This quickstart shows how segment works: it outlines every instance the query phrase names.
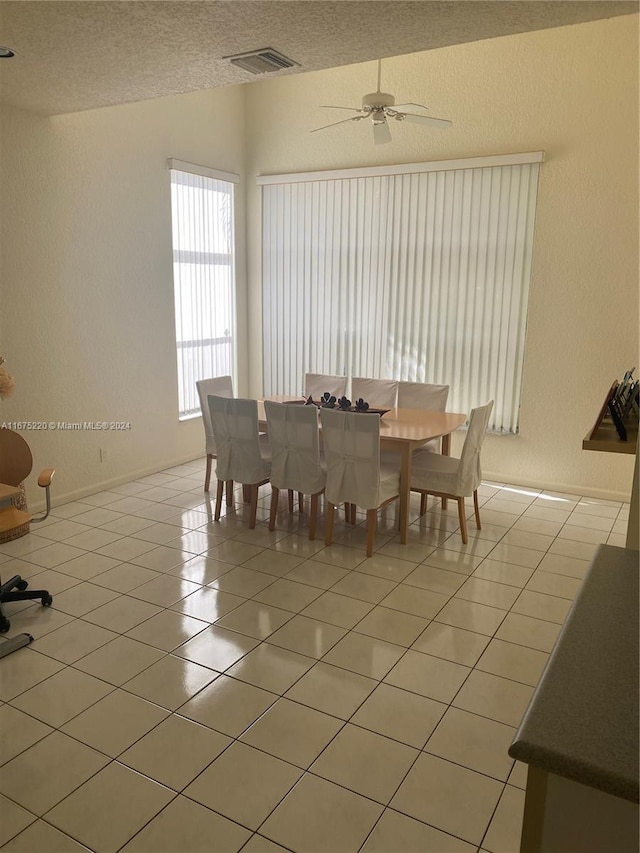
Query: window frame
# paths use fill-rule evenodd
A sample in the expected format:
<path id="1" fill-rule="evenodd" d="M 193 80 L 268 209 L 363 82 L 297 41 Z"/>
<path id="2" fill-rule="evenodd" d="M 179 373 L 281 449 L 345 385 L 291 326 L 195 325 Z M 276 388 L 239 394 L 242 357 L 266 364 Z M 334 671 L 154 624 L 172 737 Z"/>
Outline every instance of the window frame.
<path id="1" fill-rule="evenodd" d="M 176 392 L 179 421 L 185 421 L 202 416 L 195 384 L 196 380 L 208 378 L 213 374 L 203 368 L 205 349 L 228 344 L 229 349 L 226 361 L 228 368 L 216 371 L 218 375 L 229 373 L 235 381 L 237 373 L 237 257 L 236 186 L 241 180 L 238 174 L 169 158 L 167 164 L 170 178 L 171 206 L 171 253 L 174 311 L 177 382 Z M 202 251 L 177 245 L 177 233 L 184 239 L 184 231 L 180 229 L 184 222 L 176 217 L 175 193 L 174 187 L 180 182 L 174 180 L 174 173 L 178 173 L 227 184 L 229 197 L 229 231 L 226 235 L 229 252 Z M 184 338 L 185 326 L 178 304 L 197 293 L 197 297 L 213 303 L 217 299 L 214 294 L 194 283 L 191 276 L 192 294 L 180 293 L 180 279 L 176 268 L 181 264 L 190 264 L 203 267 L 213 276 L 216 267 L 228 268 L 229 277 L 226 310 L 229 320 L 229 335 L 201 334 Z M 190 370 L 186 367 L 184 355 L 186 346 L 194 351 L 194 367 Z M 182 213 L 186 219 L 194 211 L 185 209 Z M 208 241 L 215 240 L 208 231 Z M 194 230 L 188 237 L 196 238 Z M 196 316 L 192 307 L 190 318 Z M 209 228 L 215 227 L 215 223 L 209 222 Z M 215 360 L 211 354 L 209 361 Z M 220 213 L 218 208 L 213 215 Z"/>

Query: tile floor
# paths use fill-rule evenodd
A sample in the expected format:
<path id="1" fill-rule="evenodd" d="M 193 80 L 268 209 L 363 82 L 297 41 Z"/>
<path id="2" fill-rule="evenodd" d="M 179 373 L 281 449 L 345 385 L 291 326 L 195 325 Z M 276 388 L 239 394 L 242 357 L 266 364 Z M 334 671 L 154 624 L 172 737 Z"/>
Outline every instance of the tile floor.
<path id="1" fill-rule="evenodd" d="M 524 798 L 525 768 L 511 760 L 506 751 L 598 542 L 624 545 L 628 505 L 493 483 L 481 486 L 483 529 L 462 546 L 454 506 L 444 513 L 433 498 L 426 516 L 418 519 L 416 497 L 408 546 L 398 544 L 393 511 L 381 516 L 375 555 L 365 559 L 363 527 L 336 526 L 337 542 L 330 548 L 307 539 L 307 517 L 281 511 L 274 534 L 266 528 L 268 488 L 262 488 L 258 527 L 250 532 L 241 502 L 217 524 L 202 490 L 203 463 L 197 461 L 55 508 L 51 517 L 26 537 L 0 547 L 0 571 L 5 579 L 17 573 L 55 596 L 51 609 L 30 602 L 6 606 L 13 634 L 27 630 L 36 638 L 32 645 L 0 660 L 0 846 L 2 851 L 128 853 L 275 853 L 279 851 L 343 853 L 420 853 L 517 853 Z"/>

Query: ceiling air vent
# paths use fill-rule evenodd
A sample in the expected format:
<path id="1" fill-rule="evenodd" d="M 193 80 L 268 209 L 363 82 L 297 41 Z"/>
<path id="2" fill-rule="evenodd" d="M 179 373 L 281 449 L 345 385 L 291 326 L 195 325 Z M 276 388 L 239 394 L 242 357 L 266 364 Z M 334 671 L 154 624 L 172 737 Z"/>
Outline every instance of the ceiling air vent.
<path id="1" fill-rule="evenodd" d="M 254 74 L 259 74 L 278 71 L 283 69 L 290 68 L 298 64 L 272 48 L 265 48 L 222 58 L 229 59 L 231 63 L 240 67 Z"/>

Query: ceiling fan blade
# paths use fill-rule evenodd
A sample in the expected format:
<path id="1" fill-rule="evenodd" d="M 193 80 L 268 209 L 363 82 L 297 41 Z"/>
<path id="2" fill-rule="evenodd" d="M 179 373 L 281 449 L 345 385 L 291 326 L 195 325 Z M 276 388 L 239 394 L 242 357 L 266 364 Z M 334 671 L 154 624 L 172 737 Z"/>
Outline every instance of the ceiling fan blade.
<path id="1" fill-rule="evenodd" d="M 397 104 L 392 108 L 396 111 L 404 111 L 404 109 L 410 107 L 427 110 L 430 109 L 426 106 L 422 105 L 410 102 L 410 103 Z"/>
<path id="2" fill-rule="evenodd" d="M 383 122 L 374 123 L 373 128 L 374 144 L 384 144 L 392 141 L 391 134 L 387 122 L 383 121 Z"/>
<path id="3" fill-rule="evenodd" d="M 434 127 L 445 128 L 451 126 L 452 122 L 449 120 L 432 117 L 406 113 L 399 113 L 397 119 L 401 121 L 406 121 L 412 123 L 426 125 Z"/>
<path id="4" fill-rule="evenodd" d="M 315 132 L 326 129 L 330 127 L 360 120 L 366 117 L 365 116 L 359 115 L 336 122 L 317 128 L 311 130 L 310 132 Z"/>
<path id="5" fill-rule="evenodd" d="M 361 112 L 361 108 L 354 108 L 345 106 L 329 105 L 321 105 L 320 109 L 321 108 L 328 109 L 334 109 L 349 110 L 353 112 Z"/>

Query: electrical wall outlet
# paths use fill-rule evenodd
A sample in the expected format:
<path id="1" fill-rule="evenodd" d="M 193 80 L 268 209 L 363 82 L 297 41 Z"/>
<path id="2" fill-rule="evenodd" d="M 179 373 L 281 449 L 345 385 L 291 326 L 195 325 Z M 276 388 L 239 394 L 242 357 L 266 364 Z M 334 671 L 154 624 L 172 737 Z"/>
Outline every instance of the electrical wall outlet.
<path id="1" fill-rule="evenodd" d="M 104 448 L 100 448 L 99 452 L 100 462 L 102 463 L 106 462 L 108 457 L 107 450 Z"/>

